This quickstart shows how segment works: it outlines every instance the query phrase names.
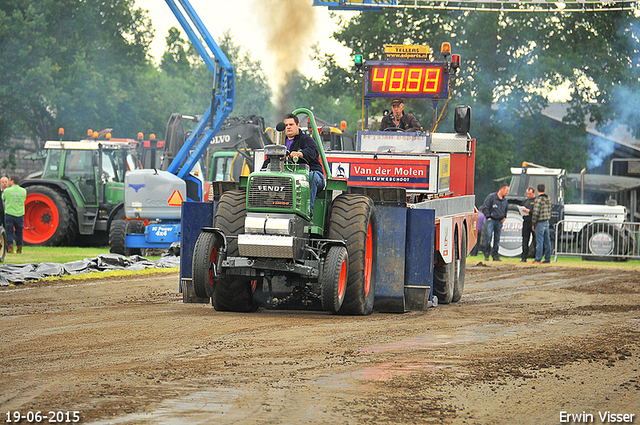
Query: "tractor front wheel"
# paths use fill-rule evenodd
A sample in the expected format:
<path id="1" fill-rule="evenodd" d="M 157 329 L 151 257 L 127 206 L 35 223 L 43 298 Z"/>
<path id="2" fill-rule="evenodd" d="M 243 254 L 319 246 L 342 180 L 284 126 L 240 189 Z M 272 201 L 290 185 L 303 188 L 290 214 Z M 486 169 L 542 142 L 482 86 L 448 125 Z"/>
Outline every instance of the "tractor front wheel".
<path id="1" fill-rule="evenodd" d="M 212 301 L 215 309 L 219 311 L 250 312 L 256 311 L 259 305 L 253 298 L 253 293 L 256 287 L 256 282 L 243 277 L 220 275 L 214 288 Z M 242 191 L 227 191 L 220 198 L 214 220 L 214 226 L 222 231 L 227 238 L 227 257 L 238 256 L 237 235 L 243 231 L 246 214 L 246 193 Z"/>
<path id="2" fill-rule="evenodd" d="M 621 232 L 616 226 L 608 223 L 598 222 L 586 225 L 582 232 L 581 244 L 584 255 L 582 260 L 609 261 L 624 261 L 628 259 L 620 256 L 628 254 L 629 250 L 630 244 L 625 242 Z"/>
<path id="3" fill-rule="evenodd" d="M 325 260 L 321 281 L 321 296 L 323 309 L 333 313 L 337 313 L 342 305 L 345 297 L 347 283 L 348 269 L 348 254 L 346 248 L 339 246 L 332 246 L 329 250 Z"/>
<path id="4" fill-rule="evenodd" d="M 73 208 L 60 192 L 46 186 L 36 185 L 27 188 L 27 197 L 25 203 L 24 230 L 24 240 L 26 244 L 53 246 L 72 241 L 77 233 Z"/>
<path id="5" fill-rule="evenodd" d="M 193 253 L 192 268 L 193 285 L 196 296 L 200 298 L 210 298 L 214 295 L 215 279 L 217 275 L 215 268 L 222 244 L 219 236 L 213 233 L 202 232 L 199 236 L 196 242 Z"/>

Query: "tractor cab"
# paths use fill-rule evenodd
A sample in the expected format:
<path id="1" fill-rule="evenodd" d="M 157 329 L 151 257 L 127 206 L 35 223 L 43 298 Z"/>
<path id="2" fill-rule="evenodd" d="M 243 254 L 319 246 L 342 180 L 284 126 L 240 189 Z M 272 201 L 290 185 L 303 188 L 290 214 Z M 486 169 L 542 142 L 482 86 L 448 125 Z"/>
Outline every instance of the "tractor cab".
<path id="1" fill-rule="evenodd" d="M 117 204 L 122 202 L 123 193 L 121 189 L 123 184 L 126 171 L 137 169 L 139 165 L 138 157 L 133 145 L 127 142 L 111 141 L 94 141 L 85 140 L 78 142 L 67 142 L 47 141 L 45 147 L 47 154 L 42 179 L 60 180 L 70 183 L 77 191 L 82 198 L 81 204 L 94 205 L 103 204 Z"/>
<path id="2" fill-rule="evenodd" d="M 125 173 L 140 167 L 137 150 L 138 142 L 132 139 L 100 140 L 96 138 L 90 140 L 72 141 L 46 141 L 44 149 L 45 162 L 43 171 L 40 177 L 23 180 L 20 184 L 27 189 L 27 198 L 25 204 L 25 242 L 36 245 L 57 245 L 71 242 L 78 236 L 91 235 L 108 230 L 113 214 L 123 202 Z M 97 242 L 101 238 L 97 236 L 93 239 Z"/>

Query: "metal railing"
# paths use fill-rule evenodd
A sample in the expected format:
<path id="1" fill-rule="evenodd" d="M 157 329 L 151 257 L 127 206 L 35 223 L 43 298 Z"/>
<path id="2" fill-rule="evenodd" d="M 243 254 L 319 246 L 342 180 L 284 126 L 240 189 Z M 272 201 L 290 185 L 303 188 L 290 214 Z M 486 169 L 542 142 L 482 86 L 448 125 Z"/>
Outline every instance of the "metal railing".
<path id="1" fill-rule="evenodd" d="M 555 237 L 554 262 L 558 256 L 578 256 L 584 259 L 613 260 L 640 259 L 640 223 L 628 222 L 615 222 L 603 220 L 562 220 L 557 223 L 555 229 Z"/>

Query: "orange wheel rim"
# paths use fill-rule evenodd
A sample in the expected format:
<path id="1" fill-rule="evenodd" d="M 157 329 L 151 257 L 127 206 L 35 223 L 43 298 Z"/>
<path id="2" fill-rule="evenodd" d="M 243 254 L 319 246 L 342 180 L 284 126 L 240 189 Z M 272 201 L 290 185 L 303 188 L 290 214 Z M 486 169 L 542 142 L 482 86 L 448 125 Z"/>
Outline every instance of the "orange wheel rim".
<path id="1" fill-rule="evenodd" d="M 215 267 L 216 262 L 217 258 L 217 254 L 218 250 L 216 246 L 215 246 L 211 248 L 210 259 L 209 279 L 209 283 L 212 287 L 214 285 L 213 272 L 212 267 Z"/>
<path id="2" fill-rule="evenodd" d="M 368 223 L 365 256 L 364 278 L 365 280 L 365 296 L 368 296 L 370 291 L 372 270 L 373 247 L 371 222 Z"/>
<path id="3" fill-rule="evenodd" d="M 53 236 L 59 227 L 59 213 L 54 201 L 45 195 L 36 193 L 37 194 L 28 194 L 25 204 L 24 229 L 24 241 L 31 244 L 40 244 L 45 242 Z"/>
<path id="4" fill-rule="evenodd" d="M 341 300 L 344 298 L 346 290 L 347 274 L 347 265 L 346 261 L 343 261 L 342 264 L 339 278 L 338 291 L 338 299 Z"/>

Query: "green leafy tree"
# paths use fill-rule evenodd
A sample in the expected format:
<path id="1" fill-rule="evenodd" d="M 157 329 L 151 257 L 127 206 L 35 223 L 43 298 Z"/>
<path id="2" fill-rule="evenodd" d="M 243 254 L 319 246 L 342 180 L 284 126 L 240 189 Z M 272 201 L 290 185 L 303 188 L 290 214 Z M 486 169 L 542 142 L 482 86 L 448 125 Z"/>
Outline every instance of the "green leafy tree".
<path id="1" fill-rule="evenodd" d="M 172 87 L 170 91 L 174 93 L 173 111 L 191 115 L 202 115 L 209 106 L 211 101 L 213 78 L 211 73 L 204 62 L 191 43 L 180 37 L 179 31 L 175 28 L 171 28 L 167 37 L 167 48 L 161 60 L 161 68 L 164 80 L 163 86 L 168 85 Z M 273 106 L 271 102 L 271 91 L 261 66 L 261 62 L 252 60 L 250 53 L 243 53 L 241 47 L 236 44 L 230 32 L 226 31 L 218 42 L 219 47 L 226 54 L 234 69 L 235 89 L 234 109 L 231 115 L 258 115 L 268 118 L 273 114 Z"/>
<path id="2" fill-rule="evenodd" d="M 68 137 L 77 138 L 84 136 L 88 124 L 97 127 L 117 126 L 123 134 L 134 132 L 140 117 L 140 109 L 135 106 L 138 78 L 148 67 L 147 52 L 152 33 L 150 22 L 143 11 L 133 8 L 133 0 L 76 1 L 26 0 L 18 2 L 0 2 L 0 81 L 0 143 L 5 142 L 9 135 L 26 135 L 40 143 L 54 135 L 58 126 L 66 127 Z"/>
<path id="3" fill-rule="evenodd" d="M 600 125 L 616 120 L 625 124 L 637 134 L 640 129 L 638 116 L 628 107 L 620 107 L 619 99 L 638 100 L 640 59 L 638 19 L 630 12 L 515 13 L 440 11 L 408 9 L 384 9 L 380 12 L 363 12 L 346 21 L 334 36 L 355 53 L 362 53 L 366 60 L 381 59 L 384 44 L 427 44 L 434 48 L 436 61 L 441 41 L 450 41 L 454 52 L 462 55 L 462 64 L 450 109 L 456 104 L 469 104 L 472 108 L 472 135 L 477 138 L 476 173 L 476 191 L 480 198 L 496 188 L 498 180 L 509 175 L 509 167 L 519 165 L 522 159 L 574 171 L 586 166 L 589 144 L 584 124 L 587 114 Z M 549 101 L 547 93 L 562 86 L 569 87 L 571 109 L 564 122 L 570 126 L 560 126 L 539 114 Z M 328 80 L 323 88 L 335 96 L 353 96 L 353 92 L 339 89 L 350 83 L 351 77 L 333 63 L 326 61 Z M 412 101 L 407 103 L 407 110 L 415 113 L 423 125 L 432 121 L 433 111 L 429 101 Z M 371 110 L 378 111 L 388 107 L 387 100 L 372 100 Z M 452 113 L 438 125 L 438 131 L 450 131 Z"/>
<path id="4" fill-rule="evenodd" d="M 229 31 L 226 31 L 219 42 L 220 48 L 225 52 L 234 68 L 235 83 L 235 98 L 233 115 L 257 115 L 262 116 L 268 119 L 273 115 L 274 108 L 271 100 L 272 92 L 267 79 L 262 68 L 261 61 L 254 61 L 249 52 L 242 52 L 241 47 L 236 44 L 233 37 Z"/>

